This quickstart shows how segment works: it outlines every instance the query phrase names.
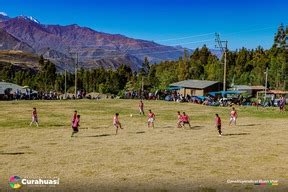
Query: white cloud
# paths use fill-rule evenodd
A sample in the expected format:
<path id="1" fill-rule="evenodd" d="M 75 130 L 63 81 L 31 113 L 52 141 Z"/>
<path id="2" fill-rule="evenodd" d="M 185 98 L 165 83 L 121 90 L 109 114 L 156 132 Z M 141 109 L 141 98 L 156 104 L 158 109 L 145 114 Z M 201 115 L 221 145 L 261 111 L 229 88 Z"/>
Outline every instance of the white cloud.
<path id="1" fill-rule="evenodd" d="M 7 16 L 9 16 L 4 12 L 0 12 L 0 15 Z"/>

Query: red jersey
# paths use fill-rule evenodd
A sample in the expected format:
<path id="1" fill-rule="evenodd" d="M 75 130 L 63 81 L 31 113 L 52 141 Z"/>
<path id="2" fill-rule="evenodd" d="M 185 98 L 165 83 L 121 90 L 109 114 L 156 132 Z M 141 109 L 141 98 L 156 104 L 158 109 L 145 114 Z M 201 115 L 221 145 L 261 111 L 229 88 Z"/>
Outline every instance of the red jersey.
<path id="1" fill-rule="evenodd" d="M 215 118 L 215 124 L 217 125 L 221 125 L 221 118 L 219 116 Z"/>
<path id="2" fill-rule="evenodd" d="M 113 124 L 118 124 L 119 122 L 119 118 L 116 116 L 114 116 L 113 120 Z"/>
<path id="3" fill-rule="evenodd" d="M 35 111 L 32 112 L 32 117 L 37 118 L 37 112 Z"/>
<path id="4" fill-rule="evenodd" d="M 237 117 L 237 112 L 233 110 L 232 112 L 231 110 L 230 116 L 233 117 Z"/>
<path id="5" fill-rule="evenodd" d="M 155 114 L 152 112 L 150 113 L 148 113 L 148 118 L 155 118 Z"/>
<path id="6" fill-rule="evenodd" d="M 189 120 L 189 116 L 187 115 L 182 115 L 182 121 L 184 122 L 188 122 Z"/>
<path id="7" fill-rule="evenodd" d="M 74 121 L 72 126 L 76 128 L 78 128 L 80 120 L 79 118 L 76 118 Z"/>
<path id="8" fill-rule="evenodd" d="M 77 114 L 74 114 L 72 120 L 72 122 L 73 124 L 76 119 L 77 117 Z"/>

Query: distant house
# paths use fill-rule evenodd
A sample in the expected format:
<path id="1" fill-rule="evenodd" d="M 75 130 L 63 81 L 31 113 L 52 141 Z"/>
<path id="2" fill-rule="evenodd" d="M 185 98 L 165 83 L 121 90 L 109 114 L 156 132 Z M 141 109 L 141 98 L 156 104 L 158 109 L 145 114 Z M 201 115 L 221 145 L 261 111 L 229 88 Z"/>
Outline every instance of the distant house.
<path id="1" fill-rule="evenodd" d="M 186 81 L 182 81 L 174 83 L 169 85 L 170 90 L 176 90 L 181 94 L 185 96 L 189 95 L 192 96 L 204 96 L 208 94 L 208 92 L 217 91 L 219 91 L 223 89 L 223 84 L 220 82 L 215 81 L 199 80 L 184 80 Z"/>
<path id="2" fill-rule="evenodd" d="M 288 91 L 278 90 L 267 90 L 266 92 L 267 96 L 268 97 L 272 97 L 270 96 L 274 95 L 278 97 L 281 96 L 285 96 L 285 98 L 288 94 Z M 265 92 L 265 91 L 258 91 L 257 94 L 257 99 L 259 96 L 260 95 L 264 96 Z"/>
<path id="3" fill-rule="evenodd" d="M 256 86 L 240 85 L 234 85 L 231 89 L 231 90 L 240 91 L 245 91 L 249 94 L 255 97 L 257 94 L 257 92 L 265 90 L 265 87 L 261 85 L 260 86 Z"/>
<path id="4" fill-rule="evenodd" d="M 11 92 L 15 92 L 17 88 L 18 89 L 23 90 L 24 92 L 25 88 L 24 90 L 23 87 L 12 83 L 6 82 L 2 81 L 4 82 L 0 82 L 0 94 L 6 94 L 4 93 L 6 89 L 11 89 Z"/>
<path id="5" fill-rule="evenodd" d="M 11 83 L 3 81 L 1 82 L 0 83 L 0 96 L 1 96 L 5 95 L 5 91 L 9 90 L 10 95 L 11 94 L 15 94 L 17 90 L 23 93 L 27 92 L 26 91 L 26 89 L 21 86 L 20 86 L 16 84 Z"/>

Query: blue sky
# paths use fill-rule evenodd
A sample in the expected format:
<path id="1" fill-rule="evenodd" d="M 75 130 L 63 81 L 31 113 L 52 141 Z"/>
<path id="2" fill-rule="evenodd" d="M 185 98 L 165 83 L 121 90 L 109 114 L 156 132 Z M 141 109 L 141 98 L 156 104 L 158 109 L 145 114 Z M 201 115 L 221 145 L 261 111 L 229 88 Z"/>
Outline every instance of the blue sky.
<path id="1" fill-rule="evenodd" d="M 122 34 L 130 37 L 148 40 L 152 40 L 159 43 L 169 45 L 181 45 L 185 47 L 192 48 L 202 46 L 204 43 L 213 49 L 215 45 L 214 38 L 214 32 L 220 33 L 222 39 L 229 41 L 228 48 L 235 49 L 243 47 L 254 48 L 260 45 L 265 48 L 270 48 L 272 44 L 274 35 L 280 23 L 288 24 L 288 2 L 284 0 L 220 0 L 216 1 L 212 0 L 147 0 L 143 1 L 131 0 L 53 0 L 46 1 L 36 0 L 0 0 L 0 12 L 5 12 L 11 17 L 22 15 L 32 16 L 36 18 L 43 24 L 58 24 L 62 25 L 75 24 L 82 26 L 86 26 L 98 31 L 116 34 Z"/>

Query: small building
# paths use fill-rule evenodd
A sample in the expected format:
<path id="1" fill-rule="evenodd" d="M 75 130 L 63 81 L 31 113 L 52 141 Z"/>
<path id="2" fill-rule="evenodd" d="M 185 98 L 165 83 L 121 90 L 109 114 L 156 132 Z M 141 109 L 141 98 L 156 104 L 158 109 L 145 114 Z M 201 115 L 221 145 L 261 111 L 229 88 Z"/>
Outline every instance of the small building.
<path id="1" fill-rule="evenodd" d="M 18 90 L 17 89 L 23 93 L 25 93 L 25 88 L 23 88 L 23 87 L 16 84 L 11 83 L 3 81 L 1 82 L 0 83 L 0 95 L 4 95 L 5 94 L 5 90 L 10 89 L 10 93 L 14 93 Z"/>
<path id="2" fill-rule="evenodd" d="M 257 95 L 257 92 L 264 90 L 265 90 L 265 86 L 259 85 L 257 86 L 251 86 L 252 92 L 252 96 L 256 97 L 255 96 Z"/>
<path id="3" fill-rule="evenodd" d="M 267 90 L 266 93 L 267 98 L 271 98 L 273 94 L 275 96 L 273 97 L 279 98 L 281 96 L 287 97 L 288 95 L 288 91 L 278 90 Z M 261 97 L 260 96 L 264 97 L 265 93 L 265 91 L 258 91 L 257 94 L 257 98 Z"/>
<path id="4" fill-rule="evenodd" d="M 219 91 L 223 89 L 223 83 L 216 81 L 198 80 L 186 80 L 178 82 L 169 85 L 170 90 L 178 90 L 176 91 L 184 96 L 190 95 L 191 96 L 204 96 L 208 94 L 208 92 L 217 91 Z"/>
<path id="5" fill-rule="evenodd" d="M 257 93 L 257 92 L 265 90 L 265 87 L 261 85 L 257 86 L 240 85 L 235 85 L 229 90 L 240 91 L 244 91 L 248 93 L 248 94 L 254 96 L 252 97 L 256 97 Z"/>

